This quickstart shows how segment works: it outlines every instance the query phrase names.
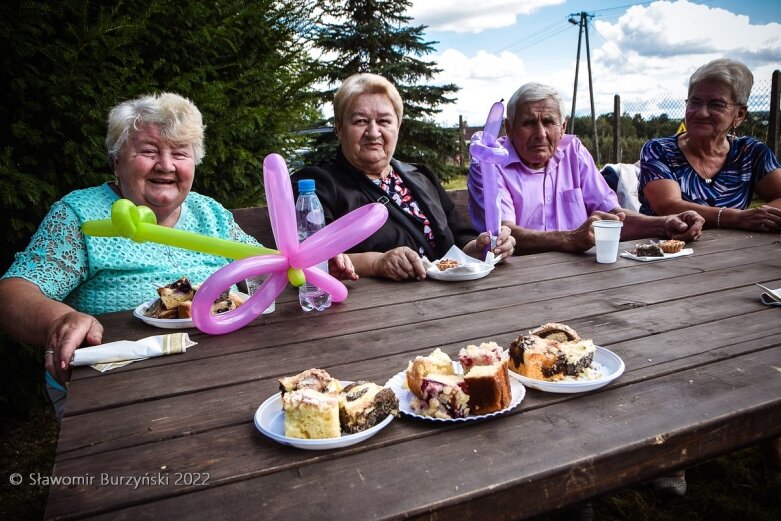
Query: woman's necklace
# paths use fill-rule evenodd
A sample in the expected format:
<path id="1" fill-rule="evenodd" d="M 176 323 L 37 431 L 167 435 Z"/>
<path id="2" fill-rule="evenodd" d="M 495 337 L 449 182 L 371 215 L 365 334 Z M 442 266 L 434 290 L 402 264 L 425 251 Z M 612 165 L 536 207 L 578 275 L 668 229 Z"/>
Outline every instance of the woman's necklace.
<path id="1" fill-rule="evenodd" d="M 685 154 L 687 160 L 696 174 L 708 185 L 712 184 L 713 180 L 721 170 L 726 160 L 729 150 L 729 140 L 727 143 L 727 148 L 725 152 L 718 151 L 716 157 L 702 157 L 693 153 L 692 146 L 690 141 L 686 141 L 684 151 L 688 153 Z"/>

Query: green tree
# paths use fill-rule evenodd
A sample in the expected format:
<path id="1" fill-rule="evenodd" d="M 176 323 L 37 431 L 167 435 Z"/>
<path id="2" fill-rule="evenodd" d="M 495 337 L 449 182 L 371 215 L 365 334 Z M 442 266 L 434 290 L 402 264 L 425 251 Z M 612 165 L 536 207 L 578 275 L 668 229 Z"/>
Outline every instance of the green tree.
<path id="1" fill-rule="evenodd" d="M 307 142 L 290 131 L 307 126 L 320 118 L 315 94 L 310 86 L 318 77 L 307 48 L 316 0 L 188 0 L 122 0 L 102 2 L 86 0 L 40 1 L 7 0 L 0 5 L 0 217 L 7 224 L 0 238 L 0 274 L 6 271 L 14 252 L 23 249 L 52 202 L 73 190 L 95 185 L 112 178 L 104 147 L 107 113 L 117 102 L 155 91 L 173 91 L 192 99 L 202 111 L 206 125 L 206 157 L 196 172 L 194 190 L 214 197 L 228 207 L 256 205 L 263 199 L 262 160 L 271 151 L 287 156 Z M 0 415 L 21 414 L 40 395 L 41 351 L 12 344 L 0 334 L 0 358 L 9 361 L 0 367 Z"/>
<path id="2" fill-rule="evenodd" d="M 440 72 L 434 63 L 420 58 L 434 51 L 433 45 L 438 42 L 423 41 L 424 26 L 407 26 L 411 18 L 403 14 L 412 3 L 408 0 L 333 0 L 325 9 L 334 22 L 323 24 L 316 32 L 314 45 L 330 58 L 321 60 L 322 75 L 329 87 L 321 93 L 323 102 L 330 102 L 341 81 L 354 73 L 369 72 L 381 75 L 396 85 L 404 102 L 405 113 L 395 157 L 401 160 L 426 163 L 445 178 L 456 172 L 452 159 L 458 151 L 458 133 L 456 129 L 442 129 L 433 120 L 443 104 L 452 103 L 453 99 L 447 96 L 459 90 L 453 83 L 440 86 L 422 84 Z M 331 154 L 336 145 L 331 137 L 330 142 L 319 145 L 317 158 Z"/>
<path id="3" fill-rule="evenodd" d="M 52 202 L 71 190 L 100 183 L 111 178 L 104 151 L 105 121 L 109 109 L 120 101 L 155 91 L 174 91 L 192 99 L 202 111 L 206 125 L 206 157 L 197 170 L 193 189 L 214 197 L 229 207 L 256 205 L 263 200 L 262 160 L 270 151 L 287 155 L 307 141 L 290 131 L 313 124 L 320 117 L 311 85 L 317 78 L 306 43 L 315 21 L 310 17 L 316 0 L 230 0 L 226 1 L 126 0 L 110 3 L 81 0 L 58 2 L 5 1 L 0 8 L 0 97 L 0 192 L 2 217 L 10 224 L 10 231 L 2 237 L 3 269 L 11 259 L 7 254 L 22 247 Z"/>

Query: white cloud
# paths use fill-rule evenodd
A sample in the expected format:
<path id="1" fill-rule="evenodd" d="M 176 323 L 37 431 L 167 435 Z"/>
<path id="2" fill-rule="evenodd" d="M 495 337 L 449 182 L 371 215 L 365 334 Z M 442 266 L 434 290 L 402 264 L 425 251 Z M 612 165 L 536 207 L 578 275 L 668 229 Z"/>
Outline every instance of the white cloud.
<path id="1" fill-rule="evenodd" d="M 717 57 L 729 57 L 743 61 L 754 72 L 755 80 L 769 81 L 772 72 L 781 62 L 781 23 L 751 24 L 749 17 L 725 10 L 681 0 L 675 2 L 659 1 L 646 6 L 631 6 L 614 24 L 596 19 L 590 33 L 593 82 L 598 113 L 612 112 L 614 94 L 621 94 L 623 111 L 653 114 L 665 112 L 674 117 L 681 116 L 689 77 L 697 67 Z M 554 38 L 515 54 L 507 51 L 498 54 L 482 50 L 471 56 L 455 49 L 444 49 L 431 57 L 443 70 L 433 83 L 453 82 L 460 87 L 456 103 L 444 107 L 437 120 L 448 125 L 456 125 L 461 114 L 471 126 L 483 125 L 491 104 L 501 98 L 507 100 L 520 85 L 529 81 L 539 81 L 553 86 L 561 92 L 569 109 L 571 102 L 574 77 L 576 40 L 567 43 L 564 51 L 557 49 Z M 541 0 L 516 7 L 507 2 L 486 0 L 478 5 L 466 4 L 455 10 L 442 1 L 416 1 L 413 9 L 414 21 L 441 30 L 463 31 L 465 27 L 478 27 L 469 18 L 473 16 L 482 24 L 488 24 L 477 14 L 498 11 L 510 26 L 524 9 L 535 9 L 552 3 Z M 588 76 L 584 47 L 581 56 L 577 105 L 579 114 L 589 110 Z M 550 59 L 551 65 L 528 66 L 532 56 L 554 52 L 559 59 Z"/>
<path id="2" fill-rule="evenodd" d="M 462 88 L 457 94 L 457 102 L 443 107 L 443 111 L 436 119 L 444 124 L 453 125 L 458 123 L 459 116 L 463 117 L 469 125 L 476 126 L 484 123 L 492 103 L 503 98 L 507 100 L 518 85 L 518 78 L 525 76 L 525 65 L 521 58 L 509 52 L 503 52 L 498 55 L 480 51 L 474 57 L 468 57 L 460 51 L 449 49 L 433 58 L 443 70 L 435 79 L 436 84 L 453 83 Z"/>
<path id="3" fill-rule="evenodd" d="M 689 76 L 698 67 L 715 58 L 728 57 L 740 60 L 750 68 L 757 79 L 769 79 L 771 71 L 781 62 L 781 24 L 751 25 L 749 17 L 725 10 L 683 0 L 675 2 L 659 1 L 646 7 L 636 6 L 629 9 L 615 24 L 599 21 L 593 23 L 599 36 L 607 40 L 592 53 L 595 65 L 594 80 L 597 85 L 614 84 L 625 100 L 635 100 L 640 104 L 664 97 L 682 99 L 686 96 Z"/>
<path id="4" fill-rule="evenodd" d="M 702 56 L 728 56 L 740 59 L 750 66 L 777 63 L 781 60 L 781 24 L 752 25 L 749 18 L 720 8 L 714 8 L 682 0 L 676 2 L 660 1 L 645 7 L 632 7 L 614 24 L 598 21 L 594 25 L 600 34 L 618 46 L 626 54 L 631 52 L 640 56 L 685 59 L 687 55 L 695 57 L 695 61 L 703 62 Z"/>
<path id="5" fill-rule="evenodd" d="M 431 30 L 450 31 L 461 33 L 469 32 L 478 33 L 484 30 L 513 26 L 518 15 L 528 15 L 548 6 L 564 3 L 565 0 L 482 0 L 478 2 L 447 0 L 414 0 L 407 14 L 413 18 L 416 24 L 427 25 Z"/>

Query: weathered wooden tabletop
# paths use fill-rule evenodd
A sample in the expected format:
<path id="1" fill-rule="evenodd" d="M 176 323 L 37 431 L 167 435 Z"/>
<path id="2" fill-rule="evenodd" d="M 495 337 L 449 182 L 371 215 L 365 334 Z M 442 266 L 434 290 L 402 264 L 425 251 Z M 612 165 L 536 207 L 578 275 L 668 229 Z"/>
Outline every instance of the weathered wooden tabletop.
<path id="1" fill-rule="evenodd" d="M 197 345 L 184 354 L 145 360 L 104 374 L 85 367 L 74 371 L 53 474 L 66 484 L 52 486 L 46 512 L 48 519 L 392 519 L 396 518 L 511 519 L 528 517 L 648 479 L 781 433 L 781 308 L 762 305 L 756 282 L 781 288 L 781 239 L 778 235 L 708 230 L 689 256 L 647 264 L 622 258 L 612 265 L 597 264 L 594 256 L 553 253 L 513 258 L 485 278 L 466 282 L 393 282 L 365 279 L 350 284 L 348 301 L 320 314 L 303 314 L 292 291 L 280 298 L 275 312 L 234 333 L 216 337 L 189 330 Z M 342 449 L 312 452 L 279 445 L 256 430 L 252 417 L 261 403 L 277 391 L 277 379 L 313 367 L 323 368 L 339 379 L 384 382 L 405 368 L 408 360 L 439 347 L 453 356 L 466 344 L 492 340 L 506 346 L 517 336 L 549 320 L 565 323 L 622 357 L 627 371 L 611 385 L 590 393 L 554 394 L 529 389 L 521 405 L 505 416 L 467 424 L 439 424 L 401 416 L 370 440 Z M 135 339 L 163 333 L 122 312 L 100 317 L 106 329 L 104 340 Z"/>

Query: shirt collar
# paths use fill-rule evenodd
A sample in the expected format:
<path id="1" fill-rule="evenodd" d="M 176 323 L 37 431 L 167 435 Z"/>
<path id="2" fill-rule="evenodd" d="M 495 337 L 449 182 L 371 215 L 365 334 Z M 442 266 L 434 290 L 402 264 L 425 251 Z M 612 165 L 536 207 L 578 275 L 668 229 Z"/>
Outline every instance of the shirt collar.
<path id="1" fill-rule="evenodd" d="M 507 149 L 509 156 L 505 165 L 519 164 L 523 172 L 531 175 L 536 174 L 541 174 L 542 172 L 535 171 L 523 163 L 517 154 L 508 136 L 503 136 L 500 140 L 502 146 Z M 554 153 L 545 167 L 545 171 L 548 172 L 556 168 L 564 156 L 564 151 L 567 147 L 576 137 L 572 135 L 565 134 L 561 139 Z"/>

